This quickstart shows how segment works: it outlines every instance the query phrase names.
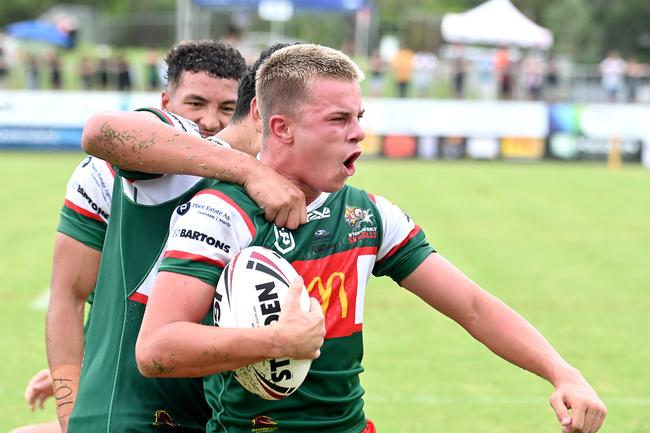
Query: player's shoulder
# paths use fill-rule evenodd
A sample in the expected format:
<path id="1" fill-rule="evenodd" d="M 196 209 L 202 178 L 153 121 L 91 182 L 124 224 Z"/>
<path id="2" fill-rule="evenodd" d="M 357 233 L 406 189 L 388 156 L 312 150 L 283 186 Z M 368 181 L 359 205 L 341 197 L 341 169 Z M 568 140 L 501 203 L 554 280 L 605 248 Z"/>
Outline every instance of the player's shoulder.
<path id="1" fill-rule="evenodd" d="M 116 174 L 115 171 L 110 164 L 103 160 L 92 156 L 88 156 L 81 161 L 80 161 L 70 176 L 70 182 L 77 182 L 83 184 L 88 183 L 92 178 L 95 183 L 102 184 L 108 184 L 111 189 Z"/>
<path id="2" fill-rule="evenodd" d="M 246 198 L 250 200 L 243 186 L 236 184 L 221 181 L 217 180 L 211 180 L 208 185 L 205 189 L 219 191 L 239 201 L 245 201 Z"/>
<path id="3" fill-rule="evenodd" d="M 345 185 L 342 189 L 335 193 L 336 194 L 341 196 L 336 198 L 346 202 L 355 203 L 359 203 L 361 204 L 366 203 L 376 204 L 376 196 L 372 193 L 360 188 L 353 186 L 349 185 Z"/>
<path id="4" fill-rule="evenodd" d="M 162 122 L 188 133 L 195 135 L 200 135 L 198 125 L 194 122 L 177 114 L 154 107 L 142 107 L 135 110 L 137 112 L 148 112 L 159 118 Z"/>
<path id="5" fill-rule="evenodd" d="M 355 214 L 364 213 L 371 214 L 382 221 L 387 220 L 400 219 L 401 215 L 405 215 L 403 210 L 396 204 L 382 195 L 378 195 L 360 188 L 345 185 L 347 186 L 341 191 L 345 194 L 345 198 L 340 202 L 344 202 L 346 207 L 346 214 Z"/>
<path id="6" fill-rule="evenodd" d="M 78 163 L 77 168 L 82 169 L 89 171 L 95 171 L 106 172 L 115 175 L 114 171 L 110 164 L 106 161 L 96 157 L 88 155 L 82 160 Z"/>
<path id="7" fill-rule="evenodd" d="M 248 196 L 242 187 L 217 181 L 213 181 L 210 186 L 199 190 L 193 197 L 176 208 L 177 217 L 191 222 L 198 227 L 202 227 L 206 230 L 216 230 L 220 227 L 229 231 L 238 232 L 237 237 L 245 233 L 249 233 L 251 238 L 254 237 L 263 221 L 263 212 Z"/>
<path id="8" fill-rule="evenodd" d="M 220 200 L 234 207 L 240 208 L 241 210 L 250 215 L 254 215 L 262 211 L 259 207 L 250 197 L 243 186 L 222 181 L 212 180 L 207 186 L 196 193 L 194 197 L 203 200 Z"/>

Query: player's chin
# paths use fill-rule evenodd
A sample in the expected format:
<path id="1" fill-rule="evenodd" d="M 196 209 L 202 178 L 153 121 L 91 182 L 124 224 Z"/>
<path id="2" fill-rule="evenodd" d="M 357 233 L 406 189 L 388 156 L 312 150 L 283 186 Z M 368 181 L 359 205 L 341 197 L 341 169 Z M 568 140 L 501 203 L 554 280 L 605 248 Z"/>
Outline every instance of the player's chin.
<path id="1" fill-rule="evenodd" d="M 323 186 L 321 190 L 324 192 L 332 193 L 337 191 L 344 187 L 349 176 L 339 176 L 336 178 L 331 180 L 325 184 Z"/>
<path id="2" fill-rule="evenodd" d="M 347 176 L 335 185 L 335 191 L 337 191 L 343 188 L 345 185 L 349 176 Z"/>

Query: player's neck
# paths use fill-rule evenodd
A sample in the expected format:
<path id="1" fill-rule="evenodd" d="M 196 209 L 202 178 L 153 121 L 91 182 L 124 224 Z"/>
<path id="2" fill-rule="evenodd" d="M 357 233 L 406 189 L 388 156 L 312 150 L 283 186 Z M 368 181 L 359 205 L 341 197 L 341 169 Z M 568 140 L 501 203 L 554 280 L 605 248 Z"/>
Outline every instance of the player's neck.
<path id="1" fill-rule="evenodd" d="M 304 193 L 305 197 L 305 201 L 306 205 L 308 205 L 317 199 L 324 191 L 318 191 L 313 189 L 296 177 L 291 175 L 290 173 L 283 172 L 276 168 L 279 173 L 284 176 L 292 182 Z"/>
<path id="2" fill-rule="evenodd" d="M 256 156 L 258 147 L 257 142 L 259 138 L 259 134 L 247 122 L 243 121 L 235 124 L 230 123 L 222 130 L 216 134 L 216 137 L 228 143 L 234 149 L 248 154 L 252 156 Z"/>
<path id="3" fill-rule="evenodd" d="M 297 162 L 293 154 L 287 152 L 281 147 L 272 148 L 267 144 L 262 146 L 259 159 L 264 164 L 276 170 L 281 175 L 293 183 L 304 193 L 307 206 L 319 197 L 323 191 L 315 190 L 302 180 L 299 167 L 300 162 Z"/>

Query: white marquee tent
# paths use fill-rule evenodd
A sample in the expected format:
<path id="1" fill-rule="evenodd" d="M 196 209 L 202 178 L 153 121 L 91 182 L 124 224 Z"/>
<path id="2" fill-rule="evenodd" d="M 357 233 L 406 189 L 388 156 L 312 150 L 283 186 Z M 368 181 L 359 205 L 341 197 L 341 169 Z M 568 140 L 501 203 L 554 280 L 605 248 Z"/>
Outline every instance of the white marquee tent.
<path id="1" fill-rule="evenodd" d="M 448 42 L 470 44 L 479 44 L 517 46 L 523 48 L 549 49 L 553 43 L 553 35 L 549 30 L 535 23 L 523 14 L 508 0 L 489 0 L 484 3 L 463 13 L 453 13 L 445 14 L 442 21 L 441 29 L 443 38 Z"/>

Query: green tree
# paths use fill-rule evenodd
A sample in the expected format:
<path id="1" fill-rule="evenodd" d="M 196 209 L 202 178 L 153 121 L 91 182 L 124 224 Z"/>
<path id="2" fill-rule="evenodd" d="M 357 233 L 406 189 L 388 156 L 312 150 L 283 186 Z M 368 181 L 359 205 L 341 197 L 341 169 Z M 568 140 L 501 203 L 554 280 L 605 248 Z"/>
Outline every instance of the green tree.
<path id="1" fill-rule="evenodd" d="M 554 51 L 568 55 L 577 62 L 583 62 L 592 63 L 597 62 L 600 58 L 601 27 L 594 25 L 593 14 L 584 0 L 564 0 L 551 2 L 543 14 L 542 21 L 554 34 Z"/>
<path id="2" fill-rule="evenodd" d="M 626 0 L 619 2 L 612 2 L 594 1 L 594 24 L 599 25 L 602 29 L 600 43 L 601 55 L 612 49 L 618 50 L 625 56 L 636 56 L 650 62 L 650 31 L 648 27 L 650 20 L 650 9 L 647 0 Z"/>
<path id="3" fill-rule="evenodd" d="M 5 26 L 13 22 L 31 19 L 32 20 L 58 2 L 55 0 L 42 0 L 38 1 L 34 0 L 2 0 L 0 3 L 0 28 Z"/>

